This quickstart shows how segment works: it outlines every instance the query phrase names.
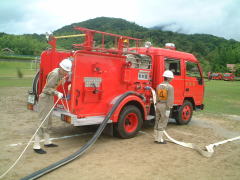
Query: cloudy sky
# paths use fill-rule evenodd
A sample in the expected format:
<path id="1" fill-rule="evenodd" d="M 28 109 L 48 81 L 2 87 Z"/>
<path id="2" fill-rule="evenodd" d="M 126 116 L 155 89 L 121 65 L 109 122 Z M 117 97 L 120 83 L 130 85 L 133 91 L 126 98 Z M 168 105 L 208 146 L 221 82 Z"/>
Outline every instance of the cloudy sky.
<path id="1" fill-rule="evenodd" d="M 116 1 L 112 0 L 0 0 L 0 32 L 4 32 L 13 34 L 34 33 L 44 33 L 48 31 L 53 31 L 66 25 L 102 16 L 111 17 L 122 18 L 145 27 L 162 26 L 167 30 L 190 34 L 197 33 L 201 33 L 210 34 L 228 39 L 240 40 L 240 0 L 120 0 Z"/>

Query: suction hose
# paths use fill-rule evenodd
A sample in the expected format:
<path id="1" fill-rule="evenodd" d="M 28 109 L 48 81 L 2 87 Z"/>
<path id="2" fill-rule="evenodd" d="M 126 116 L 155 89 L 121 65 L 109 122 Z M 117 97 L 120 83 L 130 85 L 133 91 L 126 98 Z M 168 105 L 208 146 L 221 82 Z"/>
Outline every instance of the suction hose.
<path id="1" fill-rule="evenodd" d="M 38 178 L 60 167 L 65 165 L 74 160 L 80 156 L 90 148 L 96 141 L 106 126 L 108 121 L 115 111 L 120 103 L 128 96 L 131 95 L 135 95 L 141 97 L 139 98 L 144 98 L 139 94 L 137 93 L 132 91 L 128 91 L 119 97 L 111 109 L 105 117 L 105 118 L 98 128 L 97 130 L 91 139 L 77 151 L 71 155 L 59 161 L 52 164 L 47 167 L 37 171 L 21 179 L 22 180 L 33 180 Z"/>

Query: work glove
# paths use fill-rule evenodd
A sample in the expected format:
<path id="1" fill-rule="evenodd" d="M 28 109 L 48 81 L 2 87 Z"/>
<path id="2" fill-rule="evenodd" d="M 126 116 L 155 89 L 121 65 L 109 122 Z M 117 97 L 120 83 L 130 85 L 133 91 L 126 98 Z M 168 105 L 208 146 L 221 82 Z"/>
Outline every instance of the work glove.
<path id="1" fill-rule="evenodd" d="M 69 84 L 68 86 L 68 90 L 69 92 L 71 88 L 71 84 Z"/>
<path id="2" fill-rule="evenodd" d="M 57 95 L 60 100 L 63 96 L 64 95 L 60 92 L 58 92 Z"/>
<path id="3" fill-rule="evenodd" d="M 166 116 L 169 117 L 170 115 L 170 110 L 166 110 Z"/>

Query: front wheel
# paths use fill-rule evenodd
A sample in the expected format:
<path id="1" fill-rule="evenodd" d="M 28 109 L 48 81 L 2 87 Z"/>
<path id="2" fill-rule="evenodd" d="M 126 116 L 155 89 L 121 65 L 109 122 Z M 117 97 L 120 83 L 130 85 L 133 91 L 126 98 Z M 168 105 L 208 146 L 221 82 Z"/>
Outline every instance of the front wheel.
<path id="1" fill-rule="evenodd" d="M 181 125 L 188 124 L 191 120 L 193 112 L 193 106 L 191 102 L 189 101 L 184 101 L 183 105 L 179 108 L 178 113 L 177 112 L 175 119 L 176 117 L 176 122 Z"/>
<path id="2" fill-rule="evenodd" d="M 119 120 L 115 127 L 117 134 L 120 137 L 126 139 L 134 137 L 138 132 L 141 129 L 143 122 L 142 116 L 140 111 L 136 106 L 132 105 L 127 105 L 129 106 L 124 107 L 121 113 L 120 112 Z"/>

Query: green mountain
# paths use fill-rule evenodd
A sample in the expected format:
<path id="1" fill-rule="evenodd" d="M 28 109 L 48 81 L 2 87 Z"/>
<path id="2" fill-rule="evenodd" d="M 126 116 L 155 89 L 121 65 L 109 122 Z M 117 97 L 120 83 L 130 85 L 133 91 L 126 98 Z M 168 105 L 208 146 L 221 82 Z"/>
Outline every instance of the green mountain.
<path id="1" fill-rule="evenodd" d="M 70 34 L 78 34 L 82 33 L 82 32 L 74 30 L 74 27 L 84 27 L 90 29 L 116 34 L 127 36 L 136 37 L 144 37 L 140 35 L 148 31 L 148 28 L 145 28 L 136 24 L 132 22 L 127 21 L 123 19 L 117 18 L 99 17 L 97 18 L 96 18 L 85 21 L 78 23 L 70 24 L 72 25 L 65 26 L 53 32 L 54 35 L 56 36 Z M 68 49 L 71 48 L 72 44 L 79 43 L 79 38 L 77 39 L 70 38 L 68 39 L 63 39 L 59 40 L 59 46 L 64 49 Z M 113 39 L 110 39 L 112 38 L 106 36 L 105 43 L 107 44 L 106 47 L 110 47 L 113 46 Z M 101 35 L 96 35 L 95 40 L 97 41 L 97 45 L 101 43 Z"/>
<path id="2" fill-rule="evenodd" d="M 131 33 L 134 31 L 139 32 L 143 32 L 149 30 L 132 22 L 127 21 L 123 19 L 117 18 L 102 17 L 98 17 L 93 19 L 88 20 L 78 23 L 76 23 L 62 27 L 62 28 L 55 31 L 54 30 L 54 34 L 58 34 L 59 35 L 69 33 L 75 33 L 77 32 L 72 29 L 77 26 L 78 26 L 96 30 L 114 33 L 118 34 L 121 33 L 127 33 Z"/>
<path id="3" fill-rule="evenodd" d="M 77 26 L 84 27 L 101 31 L 123 35 L 129 36 L 142 39 L 145 41 L 151 41 L 154 46 L 163 47 L 165 43 L 170 42 L 174 43 L 178 50 L 187 52 L 192 53 L 200 60 L 203 66 L 205 71 L 218 71 L 222 72 L 227 71 L 226 64 L 233 64 L 240 63 L 240 42 L 233 40 L 229 40 L 211 35 L 203 34 L 195 34 L 189 35 L 181 33 L 176 33 L 169 31 L 163 31 L 158 29 L 150 28 L 146 28 L 138 25 L 132 22 L 127 21 L 123 19 L 116 18 L 102 17 L 97 17 L 99 18 L 92 19 L 78 23 L 71 24 L 55 31 L 54 32 L 55 35 L 76 34 L 80 32 L 73 30 L 73 27 Z M 64 48 L 69 48 L 70 45 L 78 42 L 71 39 L 64 39 L 58 44 Z"/>
<path id="4" fill-rule="evenodd" d="M 143 41 L 151 41 L 154 46 L 163 47 L 165 43 L 170 42 L 175 43 L 177 50 L 193 53 L 201 62 L 205 71 L 218 71 L 222 72 L 227 71 L 226 64 L 235 64 L 240 63 L 240 42 L 233 40 L 229 40 L 211 35 L 203 34 L 193 34 L 189 35 L 181 33 L 177 33 L 169 31 L 162 31 L 161 29 L 153 28 L 147 28 L 140 26 L 133 22 L 130 22 L 119 18 L 100 17 L 65 26 L 53 32 L 54 36 L 62 35 L 77 34 L 82 33 L 73 29 L 76 26 L 85 27 L 91 29 L 122 35 L 143 39 Z M 4 33 L 0 33 L 0 49 L 7 47 L 16 51 L 17 53 L 22 54 L 39 55 L 41 51 L 47 47 L 46 41 L 43 35 L 31 34 L 33 35 L 9 35 Z M 80 43 L 81 38 L 59 39 L 57 44 L 60 49 L 71 49 L 73 43 Z M 110 46 L 112 45 L 110 39 L 106 38 L 106 44 Z M 100 41 L 101 37 L 96 35 L 96 40 Z"/>

